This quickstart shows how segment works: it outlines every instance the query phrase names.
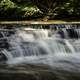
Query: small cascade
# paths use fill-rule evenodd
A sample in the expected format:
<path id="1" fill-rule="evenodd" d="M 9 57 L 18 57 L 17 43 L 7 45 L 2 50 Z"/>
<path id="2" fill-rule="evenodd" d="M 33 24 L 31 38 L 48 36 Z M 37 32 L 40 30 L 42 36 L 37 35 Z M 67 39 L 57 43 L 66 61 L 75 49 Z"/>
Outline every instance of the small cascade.
<path id="1" fill-rule="evenodd" d="M 44 38 L 44 39 L 48 38 L 48 30 L 42 29 L 35 29 L 27 28 L 29 29 L 25 28 L 24 31 L 26 31 L 27 34 L 32 34 L 35 38 L 40 39 Z"/>
<path id="2" fill-rule="evenodd" d="M 69 55 L 67 54 L 74 54 L 78 52 L 79 54 L 80 50 L 79 51 L 80 47 L 80 46 L 77 47 L 76 45 L 79 40 L 80 36 L 80 32 L 79 25 L 48 25 L 46 30 L 45 28 L 44 30 L 45 26 L 41 26 L 37 28 L 34 27 L 36 26 L 31 26 L 27 28 L 23 27 L 17 28 L 13 29 L 15 28 L 9 29 L 3 28 L 1 32 L 0 33 L 1 37 L 0 35 L 0 45 L 1 43 L 0 48 L 1 48 L 0 51 L 2 53 L 8 58 L 8 63 L 12 63 L 12 61 L 20 59 L 23 60 L 27 59 L 30 60 L 35 59 L 32 57 L 41 58 L 39 57 L 51 56 L 63 54 L 65 55 L 65 54 Z M 49 28 L 50 26 L 50 30 Z M 30 57 L 32 58 L 29 58 Z"/>
<path id="3" fill-rule="evenodd" d="M 67 40 L 65 40 L 66 45 L 68 46 L 72 53 L 76 53 L 74 48 L 72 44 Z"/>
<path id="4" fill-rule="evenodd" d="M 30 41 L 36 39 L 47 39 L 48 37 L 48 30 L 38 29 L 32 29 L 28 28 L 27 30 L 26 28 L 22 31 L 23 30 L 17 31 L 18 38 L 19 37 L 23 38 L 22 39 L 27 41 L 28 39 Z M 27 35 L 27 36 L 26 37 L 26 35 Z"/>
<path id="5" fill-rule="evenodd" d="M 48 30 L 45 30 L 41 29 L 43 30 L 38 30 L 33 32 L 34 36 L 39 39 L 43 39 L 41 38 L 46 39 L 48 38 Z"/>
<path id="6" fill-rule="evenodd" d="M 62 28 L 62 29 L 57 30 L 57 34 L 59 34 L 61 38 L 70 39 L 76 39 L 80 38 L 80 29 L 75 29 L 71 28 L 71 29 Z"/>

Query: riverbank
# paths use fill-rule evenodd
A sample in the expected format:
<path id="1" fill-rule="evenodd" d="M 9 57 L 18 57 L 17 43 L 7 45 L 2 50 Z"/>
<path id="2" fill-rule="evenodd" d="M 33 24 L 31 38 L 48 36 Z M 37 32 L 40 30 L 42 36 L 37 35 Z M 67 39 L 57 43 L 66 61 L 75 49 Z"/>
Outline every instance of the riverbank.
<path id="1" fill-rule="evenodd" d="M 71 22 L 66 21 L 56 20 L 50 20 L 48 21 L 0 21 L 0 24 L 21 24 L 26 25 L 33 24 L 33 25 L 37 24 L 35 25 L 40 24 L 45 24 L 43 25 L 48 24 L 46 25 L 53 24 L 80 24 L 80 21 L 69 21 Z"/>

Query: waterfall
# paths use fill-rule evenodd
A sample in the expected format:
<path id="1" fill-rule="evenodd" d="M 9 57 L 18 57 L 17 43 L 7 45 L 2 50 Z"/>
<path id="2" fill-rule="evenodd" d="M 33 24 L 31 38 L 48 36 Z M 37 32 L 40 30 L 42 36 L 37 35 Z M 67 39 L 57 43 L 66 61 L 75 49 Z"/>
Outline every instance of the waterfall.
<path id="1" fill-rule="evenodd" d="M 18 60 L 23 61 L 23 62 L 26 61 L 26 62 L 30 60 L 32 60 L 32 63 L 34 59 L 38 59 L 42 57 L 43 58 L 43 57 L 46 57 L 47 58 L 47 56 L 53 56 L 54 57 L 54 55 L 58 54 L 57 55 L 63 54 L 63 55 L 74 54 L 78 52 L 79 53 L 80 50 L 79 49 L 80 49 L 80 46 L 78 47 L 76 46 L 77 43 L 76 42 L 77 42 L 77 39 L 79 41 L 79 38 L 80 38 L 80 29 L 79 28 L 76 28 L 77 26 L 73 27 L 73 25 L 50 25 L 50 29 L 43 29 L 41 25 L 41 29 L 40 28 L 33 28 L 31 27 L 29 28 L 29 27 L 28 28 L 22 27 L 22 28 L 17 28 L 15 33 L 13 34 L 13 33 L 10 33 L 11 35 L 7 35 L 7 34 L 10 34 L 8 33 L 9 32 L 9 29 L 6 34 L 4 33 L 5 31 L 3 31 L 0 34 L 2 34 L 2 37 L 1 38 L 3 38 L 3 40 L 0 39 L 0 41 L 3 41 L 3 42 L 1 43 L 3 47 L 3 49 L 0 50 L 2 54 L 3 53 L 7 57 L 8 60 L 7 60 L 7 63 L 12 63 L 12 62 L 15 63 L 16 62 L 18 63 Z M 6 39 L 6 43 L 8 43 L 6 44 L 7 46 L 6 47 L 8 46 L 8 48 L 4 48 L 5 46 L 4 46 L 5 44 L 3 40 Z M 13 32 L 13 29 L 12 29 Z M 67 27 L 65 28 L 65 27 Z M 8 45 L 9 45 L 9 46 Z M 15 60 L 16 60 L 16 61 Z"/>
<path id="2" fill-rule="evenodd" d="M 70 43 L 68 40 L 65 40 L 66 45 L 69 47 L 72 52 L 72 53 L 76 53 L 74 48 Z"/>

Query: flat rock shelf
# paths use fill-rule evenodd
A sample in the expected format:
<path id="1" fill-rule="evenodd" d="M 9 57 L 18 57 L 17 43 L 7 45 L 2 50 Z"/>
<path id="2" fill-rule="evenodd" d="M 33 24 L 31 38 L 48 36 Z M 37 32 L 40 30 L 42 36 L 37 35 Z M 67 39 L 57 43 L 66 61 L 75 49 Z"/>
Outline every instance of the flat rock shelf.
<path id="1" fill-rule="evenodd" d="M 70 22 L 58 20 L 51 20 L 49 21 L 0 21 L 0 24 L 25 24 L 23 25 L 28 24 L 37 24 L 35 25 L 41 24 L 45 24 L 43 25 L 48 24 L 46 25 L 51 24 L 80 24 L 80 21 L 70 21 Z"/>

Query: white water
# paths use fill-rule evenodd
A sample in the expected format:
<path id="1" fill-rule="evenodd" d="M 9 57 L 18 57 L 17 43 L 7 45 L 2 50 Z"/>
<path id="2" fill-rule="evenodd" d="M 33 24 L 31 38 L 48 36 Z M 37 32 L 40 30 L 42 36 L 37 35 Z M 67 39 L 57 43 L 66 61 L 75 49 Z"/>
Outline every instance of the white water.
<path id="1" fill-rule="evenodd" d="M 55 68 L 58 68 L 66 70 L 71 71 L 74 69 L 75 72 L 76 70 L 80 71 L 80 39 L 69 39 L 68 33 L 67 31 L 63 29 L 64 35 L 65 35 L 65 39 L 64 39 L 60 37 L 62 35 L 58 34 L 57 35 L 57 31 L 53 31 L 40 29 L 27 28 L 23 28 L 23 30 L 19 30 L 19 28 L 16 33 L 16 34 L 13 35 L 8 38 L 7 39 L 10 46 L 8 50 L 6 49 L 4 49 L 1 51 L 8 59 L 6 63 L 9 64 L 19 64 L 23 63 L 36 64 L 45 64 Z M 3 38 L 6 38 L 5 34 L 3 32 L 2 35 L 3 33 Z M 77 30 L 76 28 L 76 30 L 79 35 L 79 29 Z M 49 35 L 50 33 L 50 37 Z"/>
<path id="2" fill-rule="evenodd" d="M 53 31 L 52 34 L 51 33 L 51 32 L 52 31 L 42 29 L 25 28 L 24 28 L 23 30 L 17 30 L 16 34 L 11 36 L 9 37 L 11 38 L 7 38 L 8 42 L 10 45 L 10 46 L 9 50 L 2 50 L 3 54 L 6 55 L 6 56 L 8 59 L 7 63 L 9 64 L 13 64 L 25 62 L 30 63 L 46 63 L 46 60 L 52 60 L 53 62 L 54 58 L 54 55 L 56 59 L 59 55 L 60 56 L 63 58 L 64 55 L 65 57 L 70 55 L 74 55 L 76 52 L 72 43 L 74 42 L 71 41 L 70 43 L 70 40 L 66 39 L 61 39 L 60 36 L 56 36 L 60 34 L 55 34 L 55 31 L 53 35 Z M 49 38 L 49 35 L 50 33 L 52 35 Z M 5 36 L 2 32 L 4 39 L 5 37 Z M 50 62 L 51 64 L 51 61 Z"/>

